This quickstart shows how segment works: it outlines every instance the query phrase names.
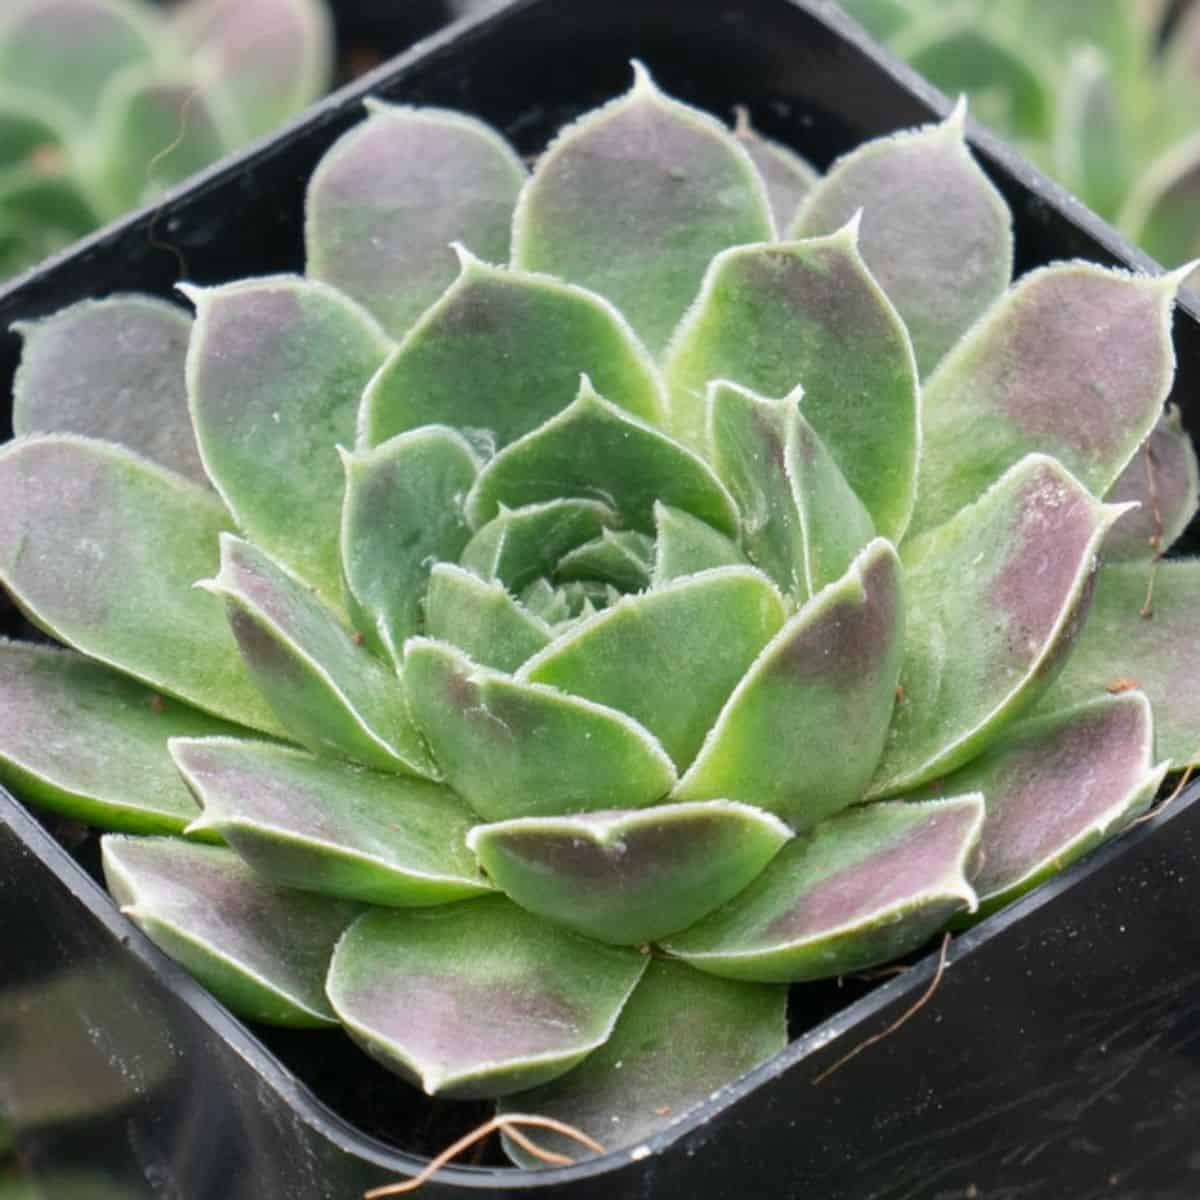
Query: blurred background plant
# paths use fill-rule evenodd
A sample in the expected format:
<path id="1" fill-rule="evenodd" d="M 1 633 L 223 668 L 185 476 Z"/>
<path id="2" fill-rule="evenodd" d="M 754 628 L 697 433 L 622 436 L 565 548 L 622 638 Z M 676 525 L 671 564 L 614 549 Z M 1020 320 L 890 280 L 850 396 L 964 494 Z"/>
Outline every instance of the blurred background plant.
<path id="1" fill-rule="evenodd" d="M 1173 0 L 840 0 L 845 9 L 888 47 L 947 94 L 968 94 L 972 116 L 999 134 L 1160 262 L 1172 266 L 1200 254 L 1200 2 Z"/>
<path id="2" fill-rule="evenodd" d="M 146 0 L 4 0 L 0 7 L 0 278 L 20 271 L 130 208 L 140 205 L 228 152 L 274 128 L 324 93 L 333 78 L 333 31 L 326 0 L 186 0 L 166 7 Z"/>

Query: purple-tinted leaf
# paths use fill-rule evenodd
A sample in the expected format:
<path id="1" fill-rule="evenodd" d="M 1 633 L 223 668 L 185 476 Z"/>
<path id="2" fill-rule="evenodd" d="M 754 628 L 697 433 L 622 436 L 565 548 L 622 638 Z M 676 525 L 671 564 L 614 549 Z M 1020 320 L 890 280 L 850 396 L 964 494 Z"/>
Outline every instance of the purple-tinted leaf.
<path id="1" fill-rule="evenodd" d="M 220 573 L 201 586 L 225 599 L 229 622 L 248 670 L 289 737 L 317 753 L 331 754 L 381 770 L 430 777 L 435 774 L 419 737 L 408 718 L 402 679 L 361 645 L 309 588 L 248 542 L 228 534 L 222 535 Z"/>
<path id="2" fill-rule="evenodd" d="M 0 640 L 0 778 L 40 805 L 103 828 L 139 833 L 180 833 L 198 814 L 197 807 L 180 780 L 166 749 L 168 736 L 202 736 L 233 732 L 233 727 L 171 700 L 123 675 L 68 650 Z"/>
<path id="3" fill-rule="evenodd" d="M 562 131 L 538 164 L 521 195 L 514 220 L 513 263 L 523 269 L 550 273 L 598 292 L 615 303 L 654 352 L 660 351 L 697 291 L 709 260 L 727 246 L 770 239 L 774 233 L 766 190 L 748 154 L 728 131 L 710 116 L 661 94 L 641 64 L 635 64 L 635 83 L 626 95 L 589 113 Z"/>
<path id="4" fill-rule="evenodd" d="M 1105 541 L 1102 553 L 1106 561 L 1155 558 L 1165 553 L 1182 534 L 1195 514 L 1200 500 L 1200 471 L 1191 437 L 1183 426 L 1178 409 L 1170 405 L 1148 438 L 1144 441 L 1105 498 L 1110 504 L 1135 502 L 1140 506 L 1124 514 L 1116 523 Z"/>
<path id="5" fill-rule="evenodd" d="M 1142 277 L 1079 262 L 1058 264 L 1027 275 L 1007 293 L 953 350 L 926 385 L 922 399 L 923 446 L 917 503 L 910 532 L 917 533 L 941 524 L 974 500 L 1024 455 L 1038 451 L 1053 455 L 1093 493 L 1102 496 L 1115 481 L 1159 418 L 1172 381 L 1175 363 L 1170 336 L 1171 309 L 1181 276 Z"/>
<path id="6" fill-rule="evenodd" d="M 451 243 L 463 243 L 486 260 L 503 261 L 508 257 L 512 213 L 527 173 L 512 148 L 486 124 L 461 114 L 435 109 L 401 108 L 368 100 L 368 119 L 339 139 L 321 160 L 309 183 L 306 202 L 307 274 L 336 286 L 368 308 L 394 337 L 400 338 L 424 310 L 454 281 L 456 269 Z"/>
<path id="7" fill-rule="evenodd" d="M 413 716 L 449 784 L 488 821 L 609 809 L 643 807 L 662 799 L 674 785 L 677 775 L 662 745 L 645 729 L 623 713 L 546 686 L 520 681 L 477 665 L 448 644 L 414 638 L 406 645 L 405 672 Z"/>
<path id="8" fill-rule="evenodd" d="M 1055 459 L 1032 454 L 1013 467 L 976 502 L 946 524 L 908 545 L 903 559 L 907 625 L 899 698 L 883 757 L 869 792 L 875 797 L 899 794 L 964 764 L 1037 699 L 1059 671 L 1086 616 L 1100 543 L 1122 509 L 1097 502 Z"/>
<path id="9" fill-rule="evenodd" d="M 80 121 L 90 121 L 98 108 L 102 92 L 112 76 L 123 68 L 155 58 L 162 34 L 150 12 L 120 0 L 8 0 L 0 17 L 0 77 L 7 88 L 47 94 Z"/>
<path id="10" fill-rule="evenodd" d="M 1168 768 L 1166 763 L 1154 769 L 1151 709 L 1143 694 L 1132 692 L 1099 698 L 1084 705 L 1017 724 L 972 763 L 920 793 L 924 796 L 978 792 L 984 796 L 986 812 L 980 843 L 983 864 L 972 880 L 984 913 L 999 907 L 1076 859 L 1121 829 L 1151 803 Z"/>
<path id="11" fill-rule="evenodd" d="M 184 373 L 191 320 L 180 308 L 145 296 L 126 295 L 75 304 L 46 319 L 14 326 L 24 341 L 21 362 L 14 382 L 13 423 L 15 433 L 52 432 L 77 433 L 120 443 L 198 483 L 207 483 L 188 412 Z"/>
<path id="12" fill-rule="evenodd" d="M 459 247 L 461 270 L 457 280 L 411 329 L 367 390 L 360 419 L 360 438 L 372 446 L 393 434 L 432 422 L 460 428 L 495 451 L 535 429 L 569 404 L 577 393 L 581 371 L 589 374 L 596 388 L 612 402 L 652 425 L 662 425 L 666 406 L 665 390 L 652 360 L 620 314 L 603 298 L 555 279 L 489 266 Z"/>
<path id="13" fill-rule="evenodd" d="M 726 906 L 681 935 L 665 940 L 665 949 L 698 969 L 731 978 L 770 982 L 795 982 L 859 971 L 916 949 L 960 910 L 974 910 L 978 902 L 965 874 L 979 841 L 984 815 L 983 797 L 974 795 L 939 801 L 871 804 L 838 814 L 784 848 L 754 883 Z"/>
<path id="14" fill-rule="evenodd" d="M 465 837 L 477 818 L 450 789 L 428 781 L 377 773 L 282 746 L 225 737 L 175 738 L 169 751 L 187 783 L 203 806 L 203 816 L 193 821 L 188 832 L 215 831 L 258 874 L 274 883 L 339 897 L 390 906 L 432 905 L 463 899 L 491 890 L 465 846 Z"/>
<path id="15" fill-rule="evenodd" d="M 243 532 L 318 588 L 327 603 L 340 604 L 342 590 L 339 538 L 344 478 L 336 447 L 354 445 L 358 406 L 364 386 L 388 353 L 390 343 L 365 311 L 327 285 L 286 276 L 252 279 L 212 289 L 186 289 L 198 309 L 187 360 L 187 382 L 190 410 L 205 467 Z"/>
<path id="16" fill-rule="evenodd" d="M 354 905 L 267 884 L 228 849 L 187 844 L 177 839 L 105 836 L 102 847 L 106 885 L 123 911 L 167 954 L 175 959 L 239 1016 L 275 1025 L 322 1026 L 337 1024 L 324 993 L 323 982 L 335 943 L 357 911 Z"/>
<path id="17" fill-rule="evenodd" d="M 637 811 L 610 811 L 572 816 L 527 818 L 474 827 L 466 839 L 491 880 L 526 910 L 600 941 L 621 945 L 640 945 L 688 927 L 749 885 L 792 834 L 779 819 L 750 806 L 726 801 L 674 804 Z"/>
<path id="18" fill-rule="evenodd" d="M 377 647 L 399 662 L 403 641 L 420 630 L 423 619 L 422 600 L 433 563 L 458 557 L 470 537 L 461 504 L 477 474 L 479 461 L 469 444 L 451 428 L 430 426 L 397 436 L 371 451 L 356 455 L 343 452 L 346 480 L 341 529 L 341 560 L 349 605 L 357 627 Z"/>
<path id="19" fill-rule="evenodd" d="M 843 575 L 856 555 L 873 538 L 872 520 L 819 437 L 800 413 L 801 389 L 782 400 L 769 400 L 730 382 L 716 381 L 708 389 L 708 442 L 715 467 L 737 501 L 742 514 L 745 546 L 750 558 L 792 596 L 802 601 Z"/>
<path id="20" fill-rule="evenodd" d="M 192 585 L 213 572 L 218 564 L 218 535 L 230 525 L 227 513 L 212 493 L 115 445 L 67 434 L 17 440 L 0 449 L 0 580 L 30 619 L 65 643 L 160 690 L 230 720 L 274 734 L 281 730 L 246 671 L 219 605 Z"/>
<path id="21" fill-rule="evenodd" d="M 563 495 L 599 499 L 621 513 L 629 525 L 646 533 L 654 532 L 653 505 L 659 500 L 690 512 L 725 533 L 736 532 L 738 520 L 735 502 L 703 459 L 649 425 L 598 395 L 585 376 L 573 403 L 537 429 L 509 445 L 486 465 L 467 499 L 467 516 L 476 527 L 495 516 L 503 504 L 512 507 L 535 504 Z"/>
<path id="22" fill-rule="evenodd" d="M 892 545 L 878 538 L 860 554 L 844 577 L 818 593 L 786 623 L 753 664 L 725 704 L 697 756 L 673 793 L 677 800 L 738 799 L 776 813 L 799 831 L 861 798 L 880 755 L 893 706 L 903 647 L 904 609 L 899 562 Z"/>
<path id="23" fill-rule="evenodd" d="M 832 236 L 809 241 L 734 247 L 718 255 L 708 270 L 700 295 L 673 339 L 666 364 L 675 434 L 691 446 L 705 446 L 707 385 L 714 380 L 729 380 L 764 396 L 783 397 L 803 386 L 801 410 L 870 514 L 880 535 L 897 539 L 906 527 L 913 499 L 919 439 L 916 368 L 909 337 L 894 307 L 871 276 L 858 250 L 856 221 Z"/>
<path id="24" fill-rule="evenodd" d="M 529 915 L 503 897 L 490 897 L 429 910 L 376 910 L 357 919 L 336 948 L 328 980 L 328 997 L 349 1033 L 372 1055 L 431 1093 L 459 1097 L 496 1096 L 531 1087 L 563 1074 L 608 1038 L 619 1013 L 645 969 L 648 959 L 635 951 L 587 941 Z"/>
<path id="25" fill-rule="evenodd" d="M 187 0 L 173 15 L 196 70 L 209 91 L 224 98 L 244 140 L 269 132 L 327 91 L 333 69 L 333 38 L 328 7 L 319 0 Z"/>
<path id="26" fill-rule="evenodd" d="M 744 107 L 738 107 L 736 114 L 735 135 L 754 163 L 766 186 L 775 224 L 778 231 L 787 229 L 796 215 L 801 202 L 820 178 L 819 173 L 809 162 L 789 148 L 778 142 L 760 135 L 751 125 L 748 112 Z"/>
<path id="27" fill-rule="evenodd" d="M 610 1038 L 578 1067 L 560 1079 L 499 1103 L 500 1112 L 534 1113 L 562 1120 L 596 1138 L 609 1152 L 631 1148 L 675 1122 L 735 1080 L 781 1052 L 787 1043 L 785 988 L 715 978 L 669 960 L 653 959 L 618 1019 Z M 538 1144 L 575 1157 L 579 1148 L 561 1137 L 537 1131 Z M 505 1150 L 519 1166 L 534 1167 L 537 1161 L 506 1137 Z"/>
<path id="28" fill-rule="evenodd" d="M 629 715 L 654 734 L 681 771 L 692 761 L 727 699 L 761 651 L 782 626 L 787 612 L 784 601 L 766 576 L 750 567 L 726 567 L 691 575 L 647 592 L 626 597 L 567 632 L 523 665 L 517 678 L 533 683 L 546 684 Z M 721 792 L 695 798 L 725 798 Z M 758 799 L 738 796 L 754 804 Z"/>
<path id="29" fill-rule="evenodd" d="M 1090 613 L 1063 670 L 1039 706 L 1038 713 L 1050 713 L 1134 686 L 1146 694 L 1153 709 L 1157 753 L 1179 770 L 1190 764 L 1200 765 L 1200 639 L 1196 633 L 1197 599 L 1200 595 L 1200 560 L 1104 564 L 1098 572 Z"/>
<path id="30" fill-rule="evenodd" d="M 787 236 L 806 237 L 832 233 L 863 209 L 860 247 L 865 262 L 902 317 L 911 337 L 922 376 L 927 375 L 972 324 L 1004 291 L 1011 276 L 1013 244 L 1008 206 L 975 162 L 963 138 L 964 108 L 958 107 L 945 122 L 866 143 L 839 161 L 810 193 Z"/>

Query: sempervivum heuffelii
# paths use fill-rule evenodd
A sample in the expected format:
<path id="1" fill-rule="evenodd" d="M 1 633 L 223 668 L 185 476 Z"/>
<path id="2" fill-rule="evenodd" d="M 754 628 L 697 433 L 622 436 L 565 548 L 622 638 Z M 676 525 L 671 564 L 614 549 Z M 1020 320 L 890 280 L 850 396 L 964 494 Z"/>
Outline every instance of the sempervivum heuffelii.
<path id="1" fill-rule="evenodd" d="M 0 771 L 23 795 L 106 827 L 104 870 L 122 910 L 233 1008 L 252 1020 L 345 1027 L 367 1051 L 428 1090 L 564 1117 L 612 1142 L 639 1138 L 783 1047 L 786 985 L 878 965 L 1025 890 L 1140 814 L 1197 741 L 1196 565 L 1156 562 L 1196 509 L 1196 458 L 1166 400 L 1174 373 L 1168 321 L 1178 277 L 1143 278 L 1075 261 L 1035 271 L 1011 286 L 1011 215 L 963 143 L 962 116 L 862 146 L 820 177 L 788 150 L 664 96 L 639 68 L 631 92 L 564 128 L 530 173 L 498 134 L 466 115 L 380 105 L 329 150 L 308 186 L 306 272 L 185 290 L 196 314 L 145 296 L 86 301 L 25 328 L 12 443 L 0 451 L 0 578 L 29 619 L 72 649 L 11 642 L 0 651 Z M 1154 617 L 1139 617 L 1150 571 L 1157 570 Z"/>

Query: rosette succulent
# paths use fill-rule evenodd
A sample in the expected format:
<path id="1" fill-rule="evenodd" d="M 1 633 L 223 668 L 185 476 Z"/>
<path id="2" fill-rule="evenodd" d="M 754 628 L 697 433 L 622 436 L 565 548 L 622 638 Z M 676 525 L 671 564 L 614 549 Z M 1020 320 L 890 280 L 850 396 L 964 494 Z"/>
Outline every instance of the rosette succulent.
<path id="1" fill-rule="evenodd" d="M 1168 322 L 1179 275 L 1149 279 L 1074 261 L 1032 272 L 1012 286 L 1011 214 L 964 144 L 961 115 L 859 147 L 821 176 L 789 150 L 667 97 L 639 67 L 631 91 L 565 128 L 530 171 L 497 133 L 467 115 L 379 103 L 326 153 L 308 186 L 306 273 L 184 289 L 196 315 L 149 296 L 89 300 L 25 327 L 11 444 L 0 450 L 0 578 L 27 617 L 71 649 L 11 641 L 0 648 L 0 771 L 23 795 L 105 827 L 104 872 L 120 908 L 236 1011 L 256 1021 L 343 1027 L 370 1053 L 428 1091 L 563 1117 L 613 1145 L 639 1139 L 784 1046 L 787 987 L 892 960 L 1017 895 L 1135 818 L 1197 747 L 1196 564 L 1156 562 L 1196 509 L 1196 459 L 1175 413 L 1163 413 L 1174 370 Z M 1150 572 L 1157 571 L 1154 616 L 1140 616 Z"/>
<path id="2" fill-rule="evenodd" d="M 1200 254 L 1200 121 L 1200 4 L 1171 5 L 1167 0 L 1087 0 L 1083 3 L 1030 0 L 841 0 L 842 6 L 930 80 L 946 91 L 969 93 L 974 113 L 1161 262 L 1179 261 Z"/>
<path id="3" fill-rule="evenodd" d="M 145 0 L 5 0 L 0 18 L 0 277 L 18 271 L 183 179 L 251 139 L 264 134 L 322 94 L 330 82 L 332 67 L 331 23 L 323 0 L 187 0 L 166 12 Z"/>

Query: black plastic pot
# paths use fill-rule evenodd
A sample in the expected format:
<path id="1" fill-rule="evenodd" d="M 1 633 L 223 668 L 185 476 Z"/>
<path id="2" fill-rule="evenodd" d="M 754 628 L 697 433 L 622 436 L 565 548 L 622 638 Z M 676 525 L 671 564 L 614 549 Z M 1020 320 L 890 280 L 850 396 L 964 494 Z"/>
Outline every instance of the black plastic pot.
<path id="1" fill-rule="evenodd" d="M 885 984 L 794 988 L 790 1048 L 653 1141 L 647 1154 L 614 1154 L 574 1167 L 535 1172 L 465 1167 L 448 1168 L 424 1194 L 601 1198 L 784 1197 L 857 1200 L 1193 1200 L 1200 1191 L 1200 920 L 1200 788 L 1194 787 L 1165 812 L 954 941 L 942 985 L 914 1018 L 818 1083 L 821 1073 L 849 1050 L 887 1029 L 925 990 L 936 966 L 930 957 Z M 261 1200 L 354 1200 L 365 1188 L 415 1172 L 420 1160 L 396 1146 L 427 1150 L 478 1118 L 479 1110 L 433 1104 L 369 1064 L 340 1034 L 269 1035 L 243 1027 L 123 920 L 95 882 L 93 837 L 39 821 L 0 791 L 0 1098 L 46 1200 Z M 521 0 L 442 34 L 326 102 L 280 136 L 209 172 L 186 190 L 100 234 L 0 296 L 0 327 L 86 297 L 129 288 L 168 294 L 182 275 L 202 283 L 300 267 L 302 187 L 322 151 L 358 117 L 363 95 L 452 106 L 485 116 L 532 153 L 563 120 L 624 88 L 632 55 L 645 60 L 668 90 L 718 113 L 746 103 L 760 126 L 823 164 L 863 139 L 945 112 L 945 100 L 873 46 L 829 3 L 812 0 L 606 0 L 600 4 Z M 1151 266 L 1097 220 L 984 133 L 977 151 L 1014 208 L 1021 270 L 1064 256 Z M 1193 431 L 1200 425 L 1200 325 L 1187 302 L 1176 324 L 1177 398 Z M 2 335 L 0 380 L 16 368 L 16 338 Z"/>

